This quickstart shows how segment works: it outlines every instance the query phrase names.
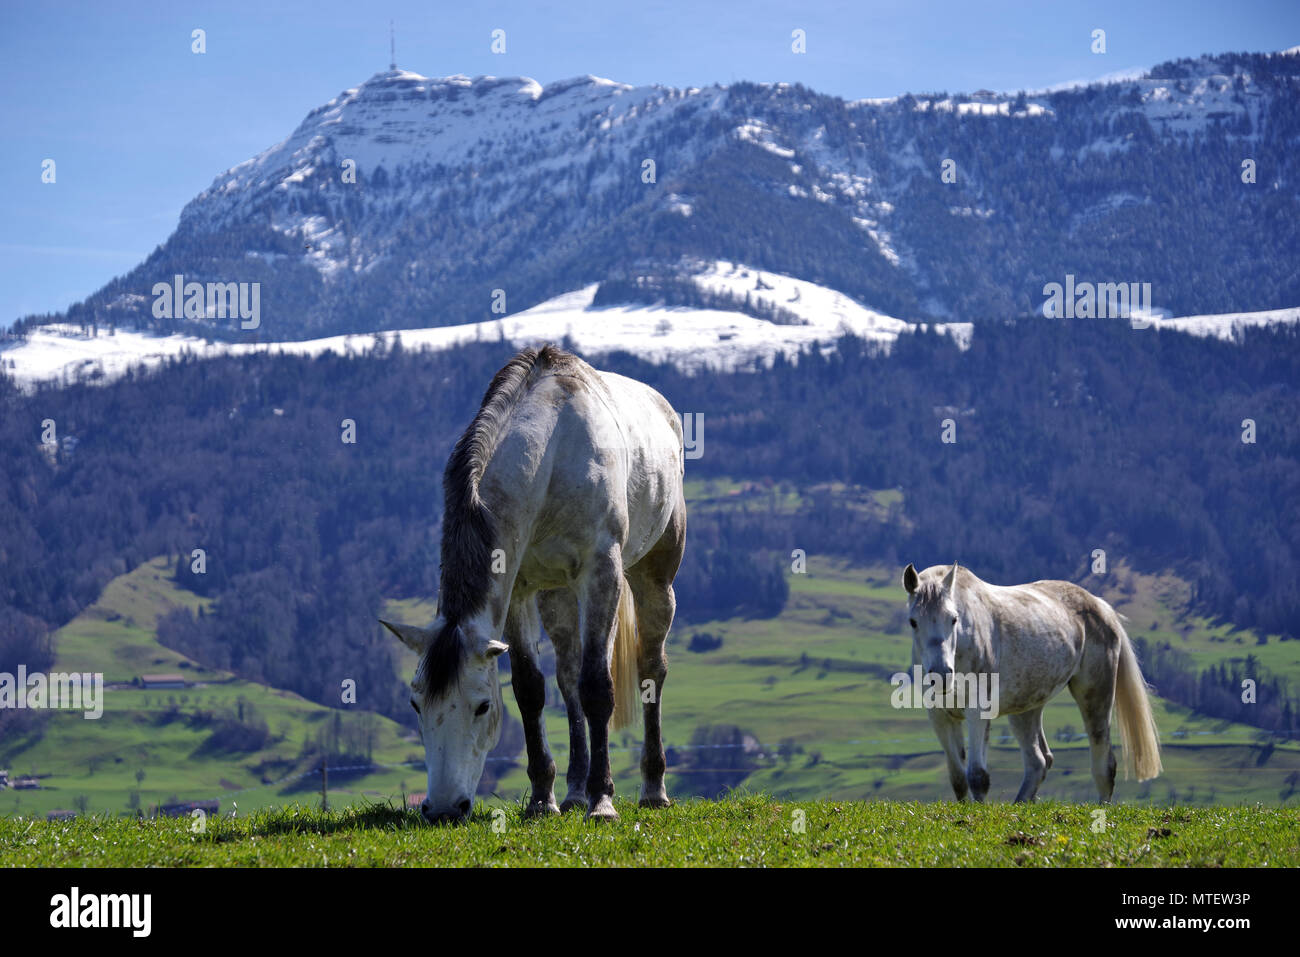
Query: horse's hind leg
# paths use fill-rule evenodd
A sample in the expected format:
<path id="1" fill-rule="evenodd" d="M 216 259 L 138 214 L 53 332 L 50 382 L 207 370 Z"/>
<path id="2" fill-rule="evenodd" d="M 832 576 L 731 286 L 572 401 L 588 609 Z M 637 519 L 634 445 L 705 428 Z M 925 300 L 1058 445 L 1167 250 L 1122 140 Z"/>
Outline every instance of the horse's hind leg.
<path id="1" fill-rule="evenodd" d="M 963 744 L 962 719 L 953 717 L 946 711 L 939 709 L 929 709 L 928 714 L 929 718 L 945 754 L 949 778 L 957 801 L 965 801 L 968 791 L 968 784 L 965 767 L 966 752 Z"/>
<path id="2" fill-rule="evenodd" d="M 644 738 L 641 762 L 642 784 L 640 803 L 641 807 L 667 807 L 671 803 L 664 784 L 666 761 L 661 732 L 661 700 L 667 669 L 664 645 L 675 614 L 675 596 L 672 583 L 680 563 L 684 545 L 685 509 L 679 505 L 663 536 L 651 551 L 629 571 L 628 577 L 636 608 L 638 635 L 638 680 L 643 702 Z"/>
<path id="3" fill-rule="evenodd" d="M 615 700 L 610 664 L 616 626 L 617 609 L 623 585 L 621 550 L 615 544 L 607 553 L 597 556 L 588 570 L 581 587 L 580 606 L 582 653 L 579 677 L 579 695 L 588 726 L 590 745 L 590 764 L 587 781 L 588 817 L 611 820 L 619 818 L 612 801 L 614 789 L 609 753 L 609 731 Z"/>
<path id="4" fill-rule="evenodd" d="M 1042 732 L 1042 707 L 1036 709 L 1008 716 L 1013 731 L 1019 742 L 1025 769 L 1022 784 L 1015 798 L 1015 802 L 1032 802 L 1052 763 L 1052 757 Z"/>
<path id="5" fill-rule="evenodd" d="M 524 814 L 529 817 L 559 812 L 552 790 L 556 769 L 546 737 L 543 711 L 545 704 L 545 679 L 540 669 L 538 652 L 539 626 L 537 604 L 533 595 L 511 601 L 507 616 L 505 635 L 509 646 L 512 685 L 524 728 L 528 759 L 527 771 L 532 787 L 532 796 Z"/>
<path id="6" fill-rule="evenodd" d="M 576 808 L 586 811 L 587 806 L 585 789 L 589 768 L 589 757 L 586 725 L 579 690 L 582 642 L 579 627 L 579 610 L 576 596 L 568 588 L 539 592 L 538 604 L 543 624 L 555 650 L 557 680 L 565 705 L 568 720 L 570 749 L 566 776 L 567 794 L 559 809 L 564 813 Z"/>
<path id="7" fill-rule="evenodd" d="M 1079 708 L 1088 737 L 1091 755 L 1091 768 L 1100 803 L 1108 803 L 1112 798 L 1117 764 L 1111 748 L 1110 727 L 1118 662 L 1117 653 L 1113 647 L 1108 649 L 1090 635 L 1084 658 L 1077 673 L 1069 683 L 1069 689 Z"/>
<path id="8" fill-rule="evenodd" d="M 638 682 L 641 690 L 644 725 L 644 740 L 640 765 L 642 774 L 640 807 L 668 807 L 670 803 L 665 786 L 666 758 L 661 735 L 661 698 L 667 671 L 667 664 L 664 646 L 675 608 L 675 596 L 671 585 L 662 586 L 632 579 L 630 583 L 634 594 L 639 631 Z"/>

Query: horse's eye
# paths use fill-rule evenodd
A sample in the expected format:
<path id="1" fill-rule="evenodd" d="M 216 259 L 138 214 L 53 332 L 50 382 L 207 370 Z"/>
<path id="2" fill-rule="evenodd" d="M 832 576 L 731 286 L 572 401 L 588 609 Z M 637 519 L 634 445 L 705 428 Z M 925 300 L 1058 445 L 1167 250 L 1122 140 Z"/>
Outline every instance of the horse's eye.
<path id="1" fill-rule="evenodd" d="M 910 619 L 909 619 L 911 627 L 914 629 L 917 627 L 917 623 L 915 619 L 914 618 Z"/>
<path id="2" fill-rule="evenodd" d="M 952 619 L 952 624 L 956 624 L 958 619 L 954 616 Z"/>
<path id="3" fill-rule="evenodd" d="M 410 703 L 413 709 L 418 716 L 420 714 L 420 710 L 416 702 L 412 699 Z"/>
<path id="4" fill-rule="evenodd" d="M 489 710 L 490 702 L 485 700 L 477 708 L 475 712 L 475 717 L 483 716 Z"/>

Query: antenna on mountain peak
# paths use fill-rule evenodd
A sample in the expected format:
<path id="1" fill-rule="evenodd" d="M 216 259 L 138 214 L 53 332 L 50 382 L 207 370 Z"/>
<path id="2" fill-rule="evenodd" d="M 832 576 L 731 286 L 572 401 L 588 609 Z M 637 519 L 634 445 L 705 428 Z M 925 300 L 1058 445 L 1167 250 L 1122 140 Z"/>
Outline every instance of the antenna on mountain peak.
<path id="1" fill-rule="evenodd" d="M 390 71 L 396 71 L 397 69 L 395 54 L 395 31 L 393 21 L 390 19 Z"/>

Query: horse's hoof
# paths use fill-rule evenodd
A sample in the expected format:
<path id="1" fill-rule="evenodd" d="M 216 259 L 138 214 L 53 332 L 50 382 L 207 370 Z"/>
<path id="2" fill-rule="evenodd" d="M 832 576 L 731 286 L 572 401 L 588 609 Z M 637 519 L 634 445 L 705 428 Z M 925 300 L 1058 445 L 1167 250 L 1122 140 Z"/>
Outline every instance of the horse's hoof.
<path id="1" fill-rule="evenodd" d="M 642 797 L 639 802 L 639 807 L 644 808 L 660 809 L 667 808 L 672 806 L 672 801 L 665 795 Z"/>
<path id="2" fill-rule="evenodd" d="M 566 798 L 564 802 L 560 805 L 559 809 L 562 814 L 566 814 L 574 810 L 586 811 L 588 804 L 585 799 L 571 798 Z"/>
<path id="3" fill-rule="evenodd" d="M 612 802 L 608 796 L 602 796 L 597 802 L 595 806 L 590 809 L 587 814 L 587 820 L 610 821 L 615 821 L 619 819 L 619 815 L 615 809 Z"/>
<path id="4" fill-rule="evenodd" d="M 539 801 L 535 801 L 529 804 L 525 809 L 522 816 L 526 819 L 555 815 L 559 815 L 560 810 L 555 804 L 553 799 L 545 802 Z"/>

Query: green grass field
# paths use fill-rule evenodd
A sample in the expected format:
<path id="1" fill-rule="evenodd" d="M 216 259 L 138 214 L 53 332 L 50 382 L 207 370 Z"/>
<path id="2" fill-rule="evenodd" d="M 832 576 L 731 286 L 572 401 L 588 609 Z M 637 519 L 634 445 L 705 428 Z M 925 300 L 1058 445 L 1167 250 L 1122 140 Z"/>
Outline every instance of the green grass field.
<path id="1" fill-rule="evenodd" d="M 197 686 L 169 691 L 110 686 L 105 692 L 104 715 L 91 721 L 75 713 L 51 712 L 41 736 L 0 741 L 0 766 L 17 775 L 40 774 L 40 790 L 0 790 L 0 814 L 43 815 L 50 810 L 77 810 L 80 797 L 90 813 L 123 814 L 134 791 L 141 809 L 171 800 L 220 799 L 223 812 L 237 803 L 241 809 L 276 806 L 293 799 L 293 793 L 269 783 L 304 773 L 308 794 L 320 788 L 315 764 L 298 759 L 304 739 L 316 734 L 337 712 L 292 693 L 207 669 L 157 643 L 154 630 L 158 616 L 179 604 L 196 609 L 203 600 L 174 586 L 168 562 L 158 558 L 113 581 L 94 604 L 57 633 L 55 671 L 103 672 L 107 684 L 127 682 L 141 673 L 180 673 Z M 342 715 L 347 721 L 366 720 L 375 725 L 374 761 L 395 766 L 413 760 L 420 766 L 392 767 L 357 781 L 336 772 L 333 780 L 342 787 L 330 799 L 338 804 L 381 799 L 423 787 L 422 751 L 411 730 L 370 712 Z M 236 753 L 206 750 L 211 728 L 194 725 L 187 717 L 197 711 L 237 710 L 242 702 L 265 720 L 272 735 L 264 748 Z"/>
<path id="2" fill-rule="evenodd" d="M 941 756 L 924 714 L 891 707 L 889 676 L 910 663 L 904 594 L 894 568 L 856 566 L 812 554 L 806 574 L 790 574 L 791 598 L 779 618 L 677 623 L 669 642 L 669 676 L 664 695 L 665 740 L 670 749 L 669 792 L 677 799 L 716 794 L 720 780 L 787 801 L 940 801 L 950 798 Z M 106 692 L 106 714 L 97 722 L 66 713 L 51 713 L 41 735 L 0 741 L 0 769 L 42 775 L 40 790 L 0 790 L 0 815 L 40 816 L 59 808 L 114 816 L 171 800 L 220 799 L 222 813 L 319 802 L 316 766 L 302 757 L 303 745 L 340 712 L 295 695 L 205 668 L 156 642 L 157 616 L 174 607 L 200 608 L 205 601 L 175 586 L 168 561 L 157 558 L 113 580 L 95 604 L 57 633 L 58 670 L 101 671 L 108 682 L 127 682 L 143 672 L 181 672 L 197 686 L 177 691 L 147 691 L 122 685 Z M 1152 783 L 1117 782 L 1116 802 L 1199 808 L 1212 805 L 1300 806 L 1300 743 L 1199 715 L 1157 698 L 1166 772 Z M 1130 633 L 1179 646 L 1202 665 L 1255 655 L 1271 670 L 1300 684 L 1300 643 L 1268 640 L 1189 613 L 1186 585 L 1173 576 L 1139 576 L 1120 566 L 1102 580 L 1088 582 L 1128 616 Z M 391 801 L 424 789 L 423 755 L 412 725 L 362 711 L 364 700 L 343 719 L 373 722 L 375 771 L 359 777 L 332 772 L 328 800 L 336 808 Z M 1056 762 L 1040 792 L 1042 799 L 1087 803 L 1096 800 L 1076 707 L 1065 693 L 1045 709 L 1045 728 Z M 241 702 L 256 709 L 272 733 L 264 746 L 249 752 L 215 752 L 205 747 L 210 731 L 186 718 L 196 711 L 235 710 Z M 801 493 L 793 489 L 719 480 L 688 483 L 693 510 L 725 510 L 761 500 L 781 509 L 798 507 Z M 1020 757 L 1004 718 L 993 728 L 990 800 L 1010 800 L 1020 783 Z M 752 743 L 747 767 L 738 772 L 727 751 L 690 748 L 698 728 L 721 724 L 737 725 Z M 639 729 L 629 729 L 612 742 L 617 793 L 634 796 L 638 787 Z M 521 753 L 514 762 L 493 765 L 503 773 L 484 800 L 486 808 L 514 808 L 529 791 Z M 567 761 L 567 724 L 552 680 L 546 724 L 562 780 Z M 838 489 L 835 494 L 855 506 L 885 513 L 901 504 L 898 492 Z M 386 617 L 424 625 L 434 616 L 429 601 L 389 601 Z M 691 636 L 702 631 L 722 637 L 722 647 L 703 653 L 687 651 Z M 415 657 L 393 641 L 402 677 L 410 677 Z M 502 697 L 517 718 L 509 687 Z"/>
<path id="3" fill-rule="evenodd" d="M 949 797 L 936 741 L 923 714 L 891 707 L 888 674 L 907 669 L 911 661 L 904 592 L 893 569 L 864 568 L 810 557 L 808 575 L 790 575 L 791 599 L 779 619 L 702 623 L 681 628 L 674 637 L 664 707 L 669 741 L 686 741 L 692 727 L 724 716 L 752 733 L 772 752 L 785 740 L 802 749 L 788 760 L 777 759 L 745 780 L 751 788 L 788 797 L 858 799 L 873 797 L 931 800 Z M 1252 728 L 1195 715 L 1187 709 L 1157 698 L 1156 714 L 1165 746 L 1166 775 L 1142 786 L 1120 780 L 1116 800 L 1155 803 L 1300 803 L 1293 779 L 1300 770 L 1300 746 L 1294 741 L 1271 739 Z M 1044 727 L 1056 762 L 1039 796 L 1064 800 L 1095 801 L 1078 710 L 1068 694 L 1061 694 L 1044 711 Z M 993 778 L 991 798 L 1010 800 L 1020 783 L 1020 755 L 1005 718 L 994 721 L 990 767 Z M 1214 641 L 1220 630 L 1161 606 L 1140 611 L 1187 630 L 1176 635 L 1179 644 L 1199 649 L 1207 661 L 1242 655 L 1242 645 Z M 723 636 L 722 648 L 698 655 L 684 650 L 690 635 L 698 630 Z M 1153 582 L 1133 575 L 1134 594 L 1148 601 Z M 1300 646 L 1273 641 L 1271 646 L 1300 652 Z"/>
<path id="4" fill-rule="evenodd" d="M 200 834 L 196 822 L 182 819 L 137 820 L 85 817 L 63 823 L 0 818 L 0 863 L 6 866 L 475 866 L 619 866 L 1098 867 L 1294 867 L 1300 864 L 1300 809 L 1095 807 L 1047 802 L 1029 806 L 902 802 L 786 802 L 763 796 L 737 795 L 720 801 L 687 801 L 665 810 L 641 810 L 629 802 L 618 802 L 621 820 L 611 823 L 588 822 L 579 814 L 523 821 L 518 808 L 479 811 L 464 826 L 430 827 L 413 812 L 379 804 L 329 813 L 298 807 L 207 820 Z"/>

